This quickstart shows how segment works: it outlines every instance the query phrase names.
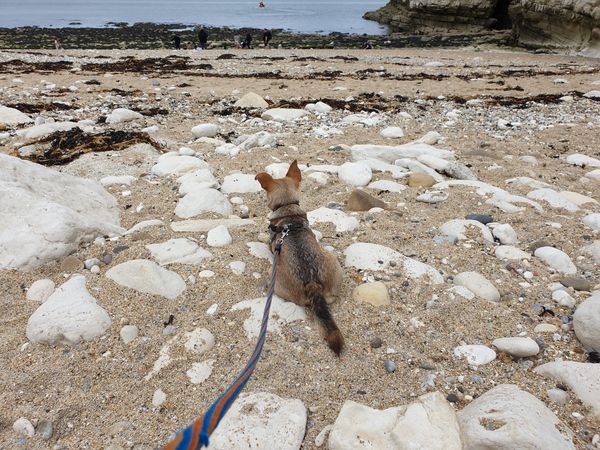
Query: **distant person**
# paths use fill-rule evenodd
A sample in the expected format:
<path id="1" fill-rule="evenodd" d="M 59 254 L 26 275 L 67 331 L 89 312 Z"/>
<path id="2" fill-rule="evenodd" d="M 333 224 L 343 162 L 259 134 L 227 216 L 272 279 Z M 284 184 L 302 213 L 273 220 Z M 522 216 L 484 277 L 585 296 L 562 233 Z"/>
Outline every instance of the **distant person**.
<path id="1" fill-rule="evenodd" d="M 373 47 L 372 43 L 368 40 L 363 44 L 362 48 L 365 49 L 369 49 L 367 50 L 373 49 Z"/>
<path id="2" fill-rule="evenodd" d="M 236 48 L 241 48 L 241 36 L 239 35 L 234 35 L 234 41 Z"/>
<path id="3" fill-rule="evenodd" d="M 241 48 L 244 48 L 251 49 L 252 37 L 250 33 L 248 33 L 242 43 Z"/>
<path id="4" fill-rule="evenodd" d="M 265 47 L 268 47 L 270 42 L 271 41 L 273 36 L 271 31 L 267 29 L 265 29 L 264 28 L 262 38 L 263 36 L 263 42 Z"/>
<path id="5" fill-rule="evenodd" d="M 60 40 L 57 36 L 54 40 L 54 46 L 55 50 L 62 50 L 63 48 Z"/>
<path id="6" fill-rule="evenodd" d="M 203 28 L 202 27 L 198 33 L 199 43 L 199 47 L 204 50 L 207 48 L 208 36 L 207 31 Z"/>
<path id="7" fill-rule="evenodd" d="M 174 35 L 172 39 L 173 44 L 175 49 L 177 50 L 181 49 L 181 39 L 178 35 Z"/>
<path id="8" fill-rule="evenodd" d="M 260 1 L 259 4 L 259 8 L 264 8 L 266 7 L 264 2 L 262 1 Z"/>

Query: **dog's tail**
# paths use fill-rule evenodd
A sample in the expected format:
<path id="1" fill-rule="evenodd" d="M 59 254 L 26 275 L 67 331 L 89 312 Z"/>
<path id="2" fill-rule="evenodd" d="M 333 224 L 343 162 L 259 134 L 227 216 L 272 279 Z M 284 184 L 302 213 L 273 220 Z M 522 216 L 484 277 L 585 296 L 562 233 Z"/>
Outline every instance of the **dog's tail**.
<path id="1" fill-rule="evenodd" d="M 319 283 L 311 282 L 305 286 L 305 293 L 310 302 L 310 307 L 321 326 L 324 338 L 331 350 L 339 356 L 343 350 L 344 344 L 344 339 L 332 316 L 327 303 L 322 293 L 323 288 Z"/>

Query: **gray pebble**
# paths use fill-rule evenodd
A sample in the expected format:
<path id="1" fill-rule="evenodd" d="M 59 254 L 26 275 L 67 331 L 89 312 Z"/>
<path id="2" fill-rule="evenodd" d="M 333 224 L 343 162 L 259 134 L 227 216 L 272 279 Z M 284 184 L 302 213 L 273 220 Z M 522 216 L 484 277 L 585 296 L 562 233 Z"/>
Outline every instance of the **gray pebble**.
<path id="1" fill-rule="evenodd" d="M 173 325 L 169 325 L 165 327 L 162 332 L 165 336 L 173 335 L 176 331 L 176 327 Z"/>
<path id="2" fill-rule="evenodd" d="M 390 360 L 386 360 L 384 363 L 384 366 L 387 372 L 391 373 L 395 372 L 397 367 L 395 362 L 394 362 Z"/>
<path id="3" fill-rule="evenodd" d="M 343 205 L 339 204 L 341 203 L 333 202 L 331 202 L 327 204 L 327 208 L 330 209 L 339 210 L 343 210 Z"/>
<path id="4" fill-rule="evenodd" d="M 473 375 L 472 378 L 472 382 L 476 384 L 483 384 L 483 378 L 477 375 Z"/>
<path id="5" fill-rule="evenodd" d="M 113 253 L 116 254 L 117 254 L 126 250 L 130 247 L 126 245 L 119 245 L 113 249 Z"/>
<path id="6" fill-rule="evenodd" d="M 467 220 L 473 220 L 481 223 L 485 225 L 489 223 L 493 222 L 493 217 L 489 215 L 483 214 L 469 214 L 464 218 Z"/>
<path id="7" fill-rule="evenodd" d="M 376 349 L 382 347 L 383 343 L 383 341 L 378 337 L 374 337 L 370 342 L 370 344 L 371 348 Z"/>
<path id="8" fill-rule="evenodd" d="M 47 441 L 51 439 L 53 432 L 53 426 L 52 422 L 45 420 L 40 420 L 36 428 L 36 434 L 38 434 L 42 440 Z"/>
<path id="9" fill-rule="evenodd" d="M 86 260 L 84 263 L 85 268 L 89 271 L 92 267 L 100 264 L 100 260 L 97 258 L 93 258 Z"/>
<path id="10" fill-rule="evenodd" d="M 112 260 L 113 259 L 111 254 L 106 254 L 103 256 L 103 260 L 104 264 L 108 265 L 111 264 Z"/>

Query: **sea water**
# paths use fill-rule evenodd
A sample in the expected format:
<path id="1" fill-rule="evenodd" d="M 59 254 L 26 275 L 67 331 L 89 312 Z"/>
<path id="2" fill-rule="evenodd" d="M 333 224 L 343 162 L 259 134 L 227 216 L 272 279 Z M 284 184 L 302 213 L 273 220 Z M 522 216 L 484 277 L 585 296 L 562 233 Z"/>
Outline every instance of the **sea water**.
<path id="1" fill-rule="evenodd" d="M 260 9 L 258 0 L 114 0 L 97 1 L 83 0 L 0 0 L 0 27 L 38 26 L 43 27 L 65 27 L 69 26 L 102 27 L 111 22 L 132 24 L 137 22 L 172 23 L 196 25 L 285 29 L 298 32 L 313 33 L 323 33 L 338 32 L 360 34 L 383 34 L 387 32 L 386 28 L 374 22 L 361 19 L 365 12 L 374 10 L 385 5 L 388 0 L 264 0 L 265 7 Z"/>

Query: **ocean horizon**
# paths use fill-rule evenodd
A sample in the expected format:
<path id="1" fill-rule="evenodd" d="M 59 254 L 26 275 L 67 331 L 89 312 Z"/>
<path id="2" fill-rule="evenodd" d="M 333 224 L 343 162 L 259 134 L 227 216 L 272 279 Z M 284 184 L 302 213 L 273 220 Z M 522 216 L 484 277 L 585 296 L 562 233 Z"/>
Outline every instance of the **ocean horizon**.
<path id="1" fill-rule="evenodd" d="M 311 33 L 326 33 L 337 32 L 359 34 L 387 34 L 387 28 L 374 22 L 361 19 L 364 13 L 384 6 L 388 0 L 349 0 L 327 1 L 310 0 L 300 2 L 296 0 L 264 0 L 266 8 L 259 8 L 256 0 L 227 0 L 223 1 L 183 0 L 109 0 L 102 2 L 89 2 L 85 0 L 2 0 L 2 14 L 0 14 L 0 27 L 10 28 L 27 26 L 50 27 L 62 28 L 67 27 L 104 27 L 111 23 L 126 23 L 131 24 L 143 22 L 166 24 L 202 25 L 218 27 L 283 29 L 296 32 Z"/>

